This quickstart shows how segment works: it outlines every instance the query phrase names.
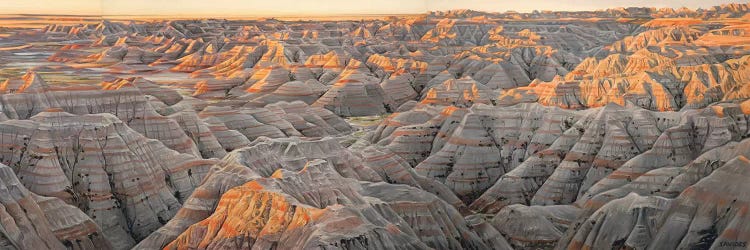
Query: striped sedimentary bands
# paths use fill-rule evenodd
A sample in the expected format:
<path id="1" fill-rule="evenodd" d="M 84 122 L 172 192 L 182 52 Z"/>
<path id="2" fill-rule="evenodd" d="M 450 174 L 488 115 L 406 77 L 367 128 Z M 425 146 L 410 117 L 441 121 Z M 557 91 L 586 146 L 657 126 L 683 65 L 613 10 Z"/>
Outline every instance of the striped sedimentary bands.
<path id="1" fill-rule="evenodd" d="M 661 51 L 653 52 L 644 48 L 630 55 L 612 54 L 600 60 L 590 58 L 583 62 L 572 72 L 563 77 L 556 77 L 549 82 L 535 81 L 528 86 L 514 89 L 500 95 L 497 103 L 508 104 L 533 101 L 546 105 L 570 109 L 580 109 L 603 106 L 610 102 L 622 104 L 629 102 L 649 110 L 660 111 L 674 111 L 685 109 L 703 108 L 714 102 L 747 98 L 747 62 L 750 58 L 743 53 L 733 54 L 729 52 L 720 51 L 696 55 L 664 55 L 674 50 L 668 45 L 661 45 Z M 707 46 L 721 46 L 721 44 L 712 44 Z"/>
<path id="2" fill-rule="evenodd" d="M 271 141 L 254 146 L 246 151 L 237 151 L 223 160 L 190 199 L 209 201 L 217 205 L 205 207 L 212 210 L 203 213 L 185 208 L 179 213 L 186 216 L 176 218 L 158 232 L 142 242 L 138 247 L 146 249 L 166 244 L 166 248 L 203 247 L 260 247 L 274 245 L 286 248 L 303 248 L 326 247 L 361 248 L 378 247 L 396 249 L 458 248 L 487 248 L 486 242 L 469 228 L 458 210 L 433 194 L 414 187 L 384 183 L 360 182 L 356 180 L 372 180 L 381 178 L 370 168 L 350 164 L 351 159 L 343 163 L 341 156 L 313 159 L 321 156 L 310 155 L 321 147 L 334 146 L 335 142 L 328 140 L 313 142 L 291 142 Z M 290 152 L 290 148 L 295 150 L 282 157 L 283 167 L 279 169 L 268 169 L 261 162 L 279 156 L 273 150 Z M 265 154 L 246 152 L 264 150 Z"/>
<path id="3" fill-rule="evenodd" d="M 639 218 L 624 218 L 646 211 L 666 211 L 674 198 L 730 160 L 746 153 L 744 143 L 736 143 L 748 135 L 746 102 L 720 104 L 704 109 L 679 112 L 653 112 L 631 104 L 625 107 L 614 104 L 583 111 L 566 111 L 558 108 L 527 104 L 499 108 L 479 104 L 467 109 L 448 107 L 441 110 L 439 106 L 419 104 L 411 110 L 394 114 L 388 118 L 365 139 L 390 150 L 403 159 L 416 159 L 415 169 L 418 174 L 445 184 L 474 212 L 495 214 L 492 223 L 513 246 L 535 248 L 560 247 L 561 239 L 588 241 L 586 234 L 572 238 L 576 228 L 587 223 L 598 224 L 606 215 L 595 214 L 598 210 L 631 207 L 636 210 L 619 215 L 609 223 L 624 220 L 638 222 Z M 570 243 L 572 248 L 601 246 L 611 244 L 632 247 L 644 247 L 654 243 L 658 227 L 650 225 L 651 231 L 643 233 L 639 225 L 633 224 L 627 230 L 621 225 L 632 237 L 628 242 L 610 235 L 602 235 L 604 242 L 596 243 L 584 242 Z M 647 214 L 644 220 L 651 222 L 662 214 Z M 630 193 L 635 193 L 643 197 L 620 201 Z M 460 114 L 459 118 L 451 118 L 447 111 Z M 685 248 L 699 243 L 679 243 Z M 426 152 L 414 158 L 413 152 Z M 664 230 L 661 237 L 672 237 Z M 580 218 L 596 221 L 584 223 Z M 691 241 L 697 236 L 686 235 Z M 531 231 L 527 228 L 544 228 Z M 412 136 L 420 139 L 406 140 Z M 678 230 L 687 230 L 686 225 Z"/>
<path id="4" fill-rule="evenodd" d="M 130 127 L 147 137 L 161 141 L 168 147 L 182 153 L 206 157 L 221 157 L 233 149 L 248 145 L 250 141 L 259 137 L 318 136 L 339 135 L 350 131 L 351 127 L 342 119 L 328 110 L 311 107 L 301 101 L 283 102 L 267 105 L 269 108 L 259 108 L 254 104 L 244 101 L 233 101 L 210 105 L 195 99 L 185 98 L 174 90 L 160 87 L 142 78 L 113 79 L 102 82 L 101 87 L 85 85 L 80 87 L 72 86 L 53 87 L 46 83 L 39 74 L 30 71 L 21 79 L 13 79 L 6 81 L 3 88 L 5 92 L 0 98 L 2 102 L 3 119 L 27 119 L 50 108 L 58 109 L 75 114 L 85 114 L 108 113 L 116 116 Z M 235 138 L 239 133 L 246 138 Z"/>
<path id="5" fill-rule="evenodd" d="M 500 22 L 494 19 L 438 15 L 421 18 L 360 23 L 334 22 L 309 23 L 217 20 L 156 22 L 150 23 L 133 22 L 126 25 L 118 22 L 104 21 L 97 25 L 51 25 L 41 31 L 42 38 L 52 40 L 77 39 L 75 44 L 63 46 L 61 50 L 49 57 L 49 61 L 64 63 L 79 68 L 101 68 L 110 74 L 145 74 L 163 72 L 186 73 L 196 82 L 190 85 L 192 96 L 209 99 L 239 98 L 264 105 L 277 101 L 301 100 L 328 109 L 341 116 L 376 115 L 391 112 L 404 102 L 414 99 L 426 89 L 450 79 L 459 79 L 466 75 L 491 89 L 509 89 L 527 85 L 534 79 L 550 80 L 556 75 L 565 75 L 587 56 L 604 46 L 628 35 L 636 25 L 606 21 L 601 24 L 573 21 L 568 24 L 580 27 L 574 31 L 549 28 L 547 24 L 528 23 L 521 25 Z M 562 41 L 540 40 L 541 36 L 566 38 Z M 598 37 L 590 34 L 606 34 Z"/>
<path id="6" fill-rule="evenodd" d="M 160 140 L 169 147 L 183 153 L 198 155 L 199 151 L 186 135 L 181 132 L 177 123 L 159 114 L 137 85 L 145 85 L 146 93 L 154 93 L 154 87 L 143 84 L 131 84 L 136 79 L 126 80 L 122 79 L 115 81 L 117 83 L 107 82 L 102 83 L 104 90 L 100 89 L 95 86 L 54 86 L 47 84 L 37 73 L 29 72 L 22 79 L 25 83 L 21 87 L 7 90 L 0 98 L 3 104 L 2 111 L 8 119 L 27 119 L 39 113 L 51 108 L 61 109 L 66 112 L 74 114 L 85 114 L 108 113 L 115 115 L 133 129 L 150 138 Z M 160 102 L 174 103 L 174 99 L 164 94 L 165 100 Z"/>
<path id="7" fill-rule="evenodd" d="M 342 176 L 367 181 L 382 181 L 381 177 L 373 170 L 365 167 L 360 159 L 344 148 L 332 138 L 310 141 L 299 139 L 271 139 L 266 137 L 255 142 L 251 146 L 235 150 L 230 153 L 212 168 L 209 174 L 188 200 L 174 219 L 139 244 L 139 248 L 149 249 L 163 247 L 174 239 L 191 225 L 204 219 L 210 215 L 224 192 L 234 187 L 255 179 L 272 176 L 279 169 L 287 169 L 291 171 L 299 171 L 305 166 L 306 162 L 316 159 L 323 160 Z"/>
<path id="8" fill-rule="evenodd" d="M 507 172 L 515 168 L 530 155 L 547 147 L 568 128 L 572 126 L 578 117 L 575 113 L 553 108 L 548 108 L 534 104 L 525 104 L 498 110 L 486 105 L 476 105 L 468 109 L 446 107 L 439 113 L 431 107 L 418 107 L 410 111 L 394 114 L 386 122 L 373 132 L 372 139 L 407 160 L 413 160 L 417 173 L 444 183 L 448 186 L 468 203 L 475 199 Z M 423 152 L 415 156 L 414 152 Z"/>
<path id="9" fill-rule="evenodd" d="M 83 211 L 101 228 L 101 237 L 117 248 L 127 248 L 148 235 L 174 216 L 181 203 L 198 185 L 214 161 L 201 159 L 189 154 L 179 153 L 164 146 L 161 142 L 147 138 L 129 127 L 111 114 L 101 114 L 77 116 L 57 110 L 38 113 L 29 120 L 11 120 L 0 123 L 1 148 L 0 155 L 3 164 L 10 166 L 22 184 L 35 194 L 57 198 Z"/>
<path id="10" fill-rule="evenodd" d="M 487 247 L 484 240 L 468 228 L 459 210 L 434 194 L 424 191 L 420 188 L 450 196 L 449 190 L 422 177 L 409 178 L 410 167 L 391 160 L 393 155 L 371 148 L 363 159 L 341 147 L 334 139 L 327 139 L 306 141 L 298 139 L 267 139 L 250 147 L 234 151 L 213 167 L 209 175 L 174 219 L 161 229 L 139 244 L 138 248 L 147 249 L 164 246 L 168 248 L 195 247 L 233 247 L 276 244 L 280 247 L 302 248 L 342 244 L 342 247 L 435 248 Z M 258 220 L 259 224 L 247 224 L 245 220 Z M 241 219 L 252 214 L 259 217 Z M 386 182 L 409 184 L 405 185 L 393 185 Z"/>
<path id="11" fill-rule="evenodd" d="M 68 204 L 57 198 L 41 196 L 30 191 L 19 181 L 11 168 L 0 163 L 0 185 L 3 198 L 0 204 L 2 211 L 0 215 L 3 221 L 3 234 L 0 238 L 0 245 L 4 248 L 12 249 L 21 248 L 46 249 L 63 249 L 67 248 L 90 249 L 113 248 L 112 244 L 104 237 L 102 230 L 90 217 L 75 207 Z"/>
<path id="12" fill-rule="evenodd" d="M 54 197 L 62 202 L 46 199 L 43 205 L 68 203 L 71 209 L 87 216 L 70 222 L 50 218 L 54 230 L 72 230 L 67 233 L 60 233 L 59 239 L 69 246 L 107 246 L 122 249 L 130 248 L 172 219 L 215 162 L 232 150 L 252 145 L 252 141 L 261 138 L 283 138 L 293 136 L 320 137 L 347 133 L 352 129 L 345 121 L 328 110 L 311 107 L 302 101 L 270 103 L 266 108 L 238 107 L 233 103 L 213 106 L 183 97 L 173 90 L 160 87 L 142 78 L 116 79 L 106 80 L 99 86 L 76 87 L 70 86 L 53 87 L 45 82 L 37 73 L 30 72 L 21 79 L 7 81 L 3 86 L 3 120 L 0 124 L 1 143 L 0 161 L 10 167 L 29 190 L 39 195 Z M 66 228 L 76 226 L 69 223 L 85 223 L 84 218 L 96 224 L 82 228 Z M 75 237 L 85 237 L 84 233 L 98 242 L 76 241 Z M 73 213 L 66 210 L 49 209 L 51 213 Z M 98 227 L 100 232 L 90 232 Z"/>
<path id="13" fill-rule="evenodd" d="M 580 12 L 489 13 L 461 10 L 352 21 L 221 20 L 104 21 L 88 24 L 57 24 L 38 29 L 3 28 L 2 64 L 0 98 L 0 248 L 29 249 L 600 249 L 698 249 L 747 248 L 750 150 L 750 88 L 748 4 L 731 4 L 697 10 L 660 8 L 625 8 Z M 23 16 L 29 22 L 49 17 Z"/>
<path id="14" fill-rule="evenodd" d="M 746 116 L 739 105 L 733 104 L 682 113 L 649 111 L 636 106 L 624 107 L 614 104 L 600 108 L 574 112 L 532 104 L 524 104 L 496 109 L 491 106 L 477 105 L 465 110 L 449 107 L 438 113 L 435 107 L 418 106 L 412 110 L 392 115 L 370 135 L 369 140 L 392 151 L 408 161 L 412 159 L 417 173 L 440 181 L 446 184 L 475 209 L 494 212 L 506 205 L 516 203 L 545 205 L 570 204 L 587 195 L 595 195 L 602 188 L 611 189 L 619 181 L 636 178 L 648 169 L 629 170 L 630 166 L 652 166 L 656 163 L 650 159 L 668 160 L 652 168 L 674 164 L 683 164 L 701 152 L 744 137 L 747 133 Z M 617 178 L 621 166 L 628 168 L 628 176 Z M 462 116 L 451 119 L 449 115 L 457 112 Z M 424 152 L 415 157 L 414 152 Z"/>
<path id="15" fill-rule="evenodd" d="M 551 248 L 555 246 L 559 240 L 565 233 L 570 224 L 574 223 L 579 213 L 579 209 L 573 206 L 567 205 L 539 206 L 528 206 L 516 204 L 507 207 L 499 212 L 495 216 L 489 223 L 495 227 L 501 234 L 506 236 L 511 244 L 518 248 Z"/>
<path id="16" fill-rule="evenodd" d="M 272 92 L 260 96 L 252 99 L 252 102 L 256 102 L 260 104 L 270 104 L 283 101 L 291 102 L 294 101 L 301 101 L 311 105 L 329 88 L 314 79 L 310 79 L 306 81 L 292 81 L 284 83 Z"/>
<path id="17" fill-rule="evenodd" d="M 639 177 L 636 181 L 621 189 L 612 190 L 609 194 L 602 194 L 598 201 L 609 200 L 603 205 L 591 202 L 587 207 L 589 218 L 574 225 L 558 246 L 565 246 L 569 248 L 619 245 L 628 247 L 671 248 L 712 248 L 721 247 L 734 242 L 743 242 L 748 238 L 747 213 L 748 206 L 747 195 L 744 195 L 750 162 L 746 156 L 748 139 L 739 143 L 733 142 L 705 153 L 689 164 L 681 167 L 660 170 L 653 170 Z M 611 226 L 612 230 L 606 235 L 596 228 L 606 226 L 607 221 L 625 222 L 616 226 Z M 621 207 L 628 207 L 624 212 Z"/>
<path id="18" fill-rule="evenodd" d="M 347 66 L 336 79 L 331 80 L 335 82 L 329 90 L 316 101 L 312 106 L 322 107 L 331 110 L 336 113 L 343 116 L 358 116 L 380 114 L 390 112 L 396 108 L 396 105 L 390 96 L 386 95 L 380 85 L 378 84 L 380 80 L 371 74 L 365 64 L 355 60 L 351 60 Z"/>
<path id="19" fill-rule="evenodd" d="M 361 151 L 363 164 L 378 173 L 386 183 L 403 184 L 422 189 L 436 195 L 446 202 L 457 208 L 460 212 L 464 213 L 468 212 L 467 208 L 449 188 L 440 182 L 420 175 L 404 160 L 388 149 L 376 146 L 370 146 Z"/>

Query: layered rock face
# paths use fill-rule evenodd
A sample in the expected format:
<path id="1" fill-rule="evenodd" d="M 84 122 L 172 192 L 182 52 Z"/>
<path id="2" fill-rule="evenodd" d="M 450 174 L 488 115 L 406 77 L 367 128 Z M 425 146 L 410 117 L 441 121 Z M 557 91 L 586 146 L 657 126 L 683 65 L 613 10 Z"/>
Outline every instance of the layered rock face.
<path id="1" fill-rule="evenodd" d="M 261 247 L 274 245 L 284 248 L 310 248 L 325 247 L 358 248 L 425 249 L 430 247 L 445 248 L 476 247 L 486 247 L 479 237 L 469 231 L 458 212 L 437 198 L 416 189 L 399 186 L 406 189 L 382 187 L 387 184 L 358 185 L 351 179 L 336 178 L 337 173 L 323 161 L 311 162 L 298 172 L 278 170 L 271 177 L 252 181 L 230 190 L 223 195 L 213 215 L 189 228 L 165 248 L 199 247 L 224 247 L 237 248 L 243 246 Z M 248 220 L 258 220 L 259 224 L 244 223 Z M 415 219 L 421 217 L 431 218 L 424 222 Z M 250 214 L 260 217 L 244 218 Z M 204 246 L 198 242 L 212 242 Z M 430 228 L 439 232 L 423 230 Z M 439 227 L 447 231 L 440 232 Z"/>
<path id="2" fill-rule="evenodd" d="M 532 104 L 498 108 L 479 104 L 467 109 L 448 107 L 442 111 L 433 105 L 419 104 L 412 110 L 392 115 L 365 139 L 391 150 L 405 160 L 414 159 L 416 173 L 446 184 L 472 211 L 495 214 L 491 224 L 517 248 L 551 248 L 571 239 L 592 240 L 584 235 L 569 239 L 575 231 L 582 225 L 597 224 L 613 215 L 601 215 L 593 212 L 606 208 L 621 211 L 624 206 L 636 209 L 617 216 L 628 216 L 653 210 L 666 211 L 672 199 L 709 174 L 712 170 L 736 156 L 746 154 L 744 144 L 735 142 L 748 136 L 747 115 L 742 104 L 720 104 L 711 108 L 680 112 L 652 112 L 631 104 L 627 108 L 612 103 L 605 107 L 574 112 Z M 641 221 L 637 217 L 611 219 L 612 226 L 620 227 L 633 237 L 627 245 L 619 238 L 611 238 L 600 245 L 574 245 L 583 243 L 568 243 L 570 248 L 594 247 L 612 244 L 633 247 L 643 247 L 654 243 L 652 236 L 656 234 L 654 220 L 661 214 L 648 214 L 645 220 L 652 224 L 646 237 L 632 234 L 643 234 L 635 223 L 630 227 L 618 224 L 620 220 Z M 689 164 L 683 169 L 673 167 Z M 413 152 L 425 152 L 414 157 Z M 581 218 L 592 220 L 584 223 Z M 409 136 L 420 139 L 408 140 Z"/>
<path id="3" fill-rule="evenodd" d="M 126 23 L 103 21 L 97 25 L 65 26 L 52 24 L 41 31 L 41 39 L 77 38 L 75 45 L 65 46 L 47 59 L 77 68 L 98 68 L 112 74 L 134 74 L 185 73 L 190 80 L 180 87 L 189 89 L 194 97 L 209 99 L 239 98 L 264 105 L 279 101 L 300 101 L 326 108 L 341 116 L 379 115 L 392 112 L 401 104 L 425 94 L 424 89 L 452 78 L 470 77 L 491 89 L 509 89 L 527 85 L 534 79 L 548 81 L 557 75 L 565 75 L 587 56 L 593 55 L 609 44 L 629 35 L 636 29 L 636 24 L 607 20 L 600 23 L 573 20 L 561 21 L 564 28 L 553 28 L 543 22 L 511 23 L 502 22 L 506 15 L 485 13 L 483 17 L 423 15 L 391 20 L 376 20 L 363 23 L 349 22 L 322 22 L 314 24 L 299 22 L 283 22 L 260 20 L 186 20 L 163 22 L 134 22 Z"/>
<path id="4" fill-rule="evenodd" d="M 138 248 L 146 249 L 164 246 L 168 248 L 196 247 L 201 248 L 277 245 L 293 248 L 307 248 L 331 245 L 346 248 L 442 248 L 487 247 L 484 240 L 469 228 L 459 211 L 439 197 L 417 188 L 433 185 L 425 189 L 450 192 L 439 184 L 423 180 L 406 185 L 394 185 L 382 182 L 383 178 L 390 180 L 402 179 L 396 171 L 382 173 L 386 164 L 366 163 L 333 140 L 329 139 L 306 141 L 298 139 L 267 139 L 253 146 L 234 151 L 213 167 L 210 174 L 196 191 L 176 217 L 164 227 L 139 244 Z M 259 224 L 248 224 L 245 216 L 256 213 Z"/>
<path id="5" fill-rule="evenodd" d="M 53 87 L 46 83 L 38 73 L 29 72 L 21 79 L 9 79 L 3 84 L 5 93 L 0 98 L 2 102 L 3 119 L 27 119 L 48 109 L 58 109 L 75 114 L 87 114 L 108 113 L 116 116 L 130 127 L 147 137 L 158 140 L 172 149 L 197 156 L 212 157 L 221 157 L 233 149 L 248 145 L 250 141 L 262 136 L 276 137 L 303 136 L 317 137 L 347 133 L 352 129 L 345 121 L 330 111 L 309 106 L 302 101 L 282 102 L 268 104 L 266 108 L 255 108 L 257 104 L 243 100 L 212 105 L 194 103 L 193 99 L 185 98 L 174 90 L 161 87 L 150 81 L 140 78 L 116 78 L 103 81 L 99 86 L 83 86 Z M 246 138 L 235 138 L 239 134 Z"/>
<path id="6" fill-rule="evenodd" d="M 10 167 L 0 164 L 0 179 L 3 193 L 2 210 L 3 224 L 2 247 L 10 249 L 63 249 L 67 248 L 90 249 L 112 248 L 113 246 L 107 238 L 103 236 L 101 228 L 88 216 L 77 208 L 68 204 L 57 198 L 41 196 L 29 191 L 18 179 Z"/>
<path id="7" fill-rule="evenodd" d="M 749 195 L 750 138 L 750 33 L 748 4 L 730 4 L 703 9 L 627 8 L 574 12 L 549 11 L 489 13 L 467 10 L 445 11 L 361 20 L 286 21 L 275 19 L 111 21 L 82 16 L 79 24 L 71 17 L 24 16 L 22 22 L 57 22 L 41 29 L 3 28 L 0 42 L 0 203 L 0 249 L 596 249 L 745 249 L 750 238 Z"/>
<path id="8" fill-rule="evenodd" d="M 469 109 L 460 109 L 453 107 L 447 107 L 440 112 L 419 108 L 392 116 L 388 121 L 389 126 L 382 126 L 375 130 L 371 138 L 405 159 L 413 159 L 417 173 L 437 180 L 446 184 L 468 203 L 477 198 L 503 175 L 515 168 L 531 155 L 549 146 L 569 128 L 574 124 L 579 117 L 574 113 L 554 108 L 548 108 L 535 104 L 528 105 L 524 104 L 499 110 L 487 105 L 475 105 Z M 417 155 L 413 152 L 423 152 Z"/>
<path id="9" fill-rule="evenodd" d="M 22 78 L 23 84 L 18 87 L 11 87 L 13 80 L 5 81 L 10 83 L 6 92 L 0 98 L 3 104 L 2 111 L 8 119 L 27 119 L 48 109 L 61 109 L 66 112 L 74 114 L 89 114 L 106 113 L 113 114 L 133 128 L 147 137 L 161 141 L 171 148 L 180 152 L 198 155 L 199 151 L 186 135 L 181 132 L 177 123 L 160 115 L 147 99 L 145 94 L 152 94 L 165 99 L 158 102 L 173 103 L 179 100 L 179 94 L 169 89 L 160 89 L 156 86 L 140 79 L 119 79 L 102 83 L 103 90 L 96 86 L 53 86 L 46 83 L 38 73 L 29 72 Z"/>
<path id="10" fill-rule="evenodd" d="M 694 162 L 683 167 L 676 167 L 665 173 L 658 173 L 654 170 L 638 178 L 639 186 L 647 188 L 637 189 L 622 198 L 616 198 L 597 209 L 586 221 L 573 228 L 560 244 L 567 244 L 567 248 L 592 247 L 607 245 L 617 245 L 626 247 L 671 248 L 719 248 L 723 246 L 737 247 L 728 242 L 742 242 L 746 236 L 742 232 L 746 231 L 746 216 L 742 211 L 747 208 L 744 201 L 747 196 L 741 193 L 750 161 L 745 156 L 748 152 L 746 146 L 748 139 L 738 143 L 731 143 L 706 153 Z M 620 217 L 617 221 L 628 222 L 611 228 L 617 230 L 606 236 L 600 233 L 594 225 L 604 222 L 604 216 L 608 221 Z M 711 164 L 704 164 L 706 159 L 715 159 L 718 153 L 723 150 L 721 160 L 711 161 Z M 665 184 L 654 179 L 664 179 L 669 176 Z M 636 193 L 657 194 L 652 196 L 642 196 Z M 670 193 L 663 192 L 660 187 L 667 187 Z M 673 192 L 680 192 L 675 198 Z M 621 207 L 629 207 L 624 212 Z"/>
<path id="11" fill-rule="evenodd" d="M 390 112 L 395 109 L 396 105 L 390 97 L 386 95 L 382 88 L 378 83 L 378 79 L 371 75 L 369 71 L 365 65 L 357 61 L 352 61 L 349 64 L 333 82 L 335 82 L 327 92 L 312 105 L 314 106 L 323 107 L 343 116 L 363 116 L 380 114 Z"/>
<path id="12" fill-rule="evenodd" d="M 571 109 L 579 109 L 603 106 L 611 102 L 622 104 L 629 102 L 650 110 L 665 111 L 702 108 L 716 101 L 727 101 L 747 98 L 746 93 L 747 59 L 744 45 L 740 45 L 732 41 L 746 39 L 743 32 L 730 32 L 725 29 L 736 30 L 736 26 L 717 28 L 704 23 L 703 22 L 656 27 L 633 36 L 629 36 L 611 45 L 606 55 L 586 58 L 571 71 L 562 77 L 557 77 L 551 80 L 534 81 L 527 87 L 518 88 L 500 95 L 498 103 L 513 103 L 535 101 L 543 104 Z"/>
<path id="13" fill-rule="evenodd" d="M 159 141 L 149 139 L 128 127 L 113 115 L 103 114 L 78 116 L 60 111 L 41 112 L 29 120 L 11 120 L 0 123 L 0 133 L 4 147 L 0 151 L 2 162 L 10 167 L 23 185 L 35 194 L 57 198 L 71 205 L 71 209 L 88 215 L 101 229 L 101 236 L 117 248 L 128 248 L 165 223 L 175 214 L 181 203 L 201 181 L 213 161 L 200 159 L 188 154 L 181 154 L 166 147 Z"/>

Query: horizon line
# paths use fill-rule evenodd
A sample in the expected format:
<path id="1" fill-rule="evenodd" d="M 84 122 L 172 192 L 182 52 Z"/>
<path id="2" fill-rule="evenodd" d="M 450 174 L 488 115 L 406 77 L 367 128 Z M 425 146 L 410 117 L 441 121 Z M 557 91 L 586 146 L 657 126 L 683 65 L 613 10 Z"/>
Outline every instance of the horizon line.
<path id="1" fill-rule="evenodd" d="M 419 12 L 389 13 L 379 13 L 375 12 L 367 13 L 358 13 L 354 12 L 348 13 L 318 14 L 312 13 L 303 13 L 295 14 L 291 13 L 265 14 L 187 14 L 184 15 L 180 14 L 74 14 L 52 13 L 0 13 L 0 16 L 16 15 L 21 16 L 57 16 L 80 17 L 92 17 L 105 19 L 108 17 L 138 17 L 149 18 L 166 17 L 197 18 L 211 18 L 220 19 L 224 17 L 236 18 L 240 17 L 259 18 L 283 18 L 312 17 L 316 18 L 329 17 L 362 16 L 360 15 L 373 16 L 379 16 L 383 17 L 392 16 L 425 15 L 436 12 L 444 12 L 465 10 L 491 14 L 501 14 L 510 12 L 514 12 L 520 14 L 530 14 L 534 12 L 589 12 L 604 11 L 614 9 L 641 8 L 656 9 L 673 9 L 673 10 L 685 8 L 692 10 L 706 9 L 714 7 L 723 6 L 729 4 L 722 4 L 696 8 L 689 8 L 685 6 L 677 7 L 634 6 L 625 6 L 605 8 L 579 9 L 577 10 L 572 9 L 568 10 L 556 9 L 537 9 L 526 12 L 512 10 L 498 11 L 490 11 L 476 10 L 468 8 L 459 8 L 438 10 L 438 9 Z M 732 4 L 750 4 L 750 3 L 729 3 Z"/>

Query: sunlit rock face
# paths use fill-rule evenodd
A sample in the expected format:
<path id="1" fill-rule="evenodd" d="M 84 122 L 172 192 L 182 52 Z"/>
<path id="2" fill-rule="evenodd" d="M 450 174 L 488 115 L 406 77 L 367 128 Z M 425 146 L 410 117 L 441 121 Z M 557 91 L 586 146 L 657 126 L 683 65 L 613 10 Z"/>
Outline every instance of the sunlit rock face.
<path id="1" fill-rule="evenodd" d="M 240 186 L 249 181 L 273 175 L 279 169 L 288 169 L 292 171 L 298 171 L 304 167 L 306 162 L 317 159 L 324 160 L 327 164 L 331 164 L 339 175 L 346 177 L 368 181 L 381 181 L 381 177 L 374 171 L 363 166 L 361 160 L 340 145 L 332 138 L 309 141 L 298 139 L 276 139 L 262 138 L 248 147 L 237 149 L 230 153 L 212 168 L 202 184 L 196 190 L 173 220 L 146 239 L 140 243 L 138 247 L 147 249 L 163 247 L 181 234 L 191 225 L 207 218 L 213 211 L 223 194 L 233 187 Z"/>
<path id="2" fill-rule="evenodd" d="M 114 115 L 129 126 L 147 137 L 161 141 L 170 148 L 183 153 L 198 155 L 199 151 L 194 144 L 181 130 L 176 122 L 159 114 L 146 97 L 152 94 L 162 103 L 173 103 L 181 99 L 174 90 L 161 89 L 148 82 L 141 79 L 116 79 L 111 82 L 104 82 L 99 86 L 71 86 L 61 87 L 50 85 L 38 74 L 34 72 L 28 72 L 21 80 L 22 84 L 14 84 L 14 78 L 6 81 L 6 94 L 1 95 L 3 105 L 2 110 L 5 116 L 11 119 L 28 119 L 48 109 L 60 109 L 71 114 L 87 114 L 108 113 Z"/>
<path id="3" fill-rule="evenodd" d="M 15 24 L 57 23 L 33 28 L 4 27 L 0 39 L 0 188 L 0 248 L 31 249 L 607 249 L 720 249 L 738 246 L 749 240 L 747 177 L 750 154 L 750 70 L 749 4 L 729 4 L 701 9 L 632 7 L 576 12 L 547 11 L 490 13 L 468 10 L 435 11 L 422 14 L 350 20 L 299 21 L 270 19 L 99 20 L 95 17 L 6 17 Z"/>
<path id="4" fill-rule="evenodd" d="M 226 247 L 235 248 L 247 245 L 255 247 L 274 244 L 285 248 L 311 248 L 327 246 L 349 248 L 389 248 L 394 249 L 483 247 L 487 247 L 476 234 L 470 232 L 463 219 L 457 211 L 434 196 L 412 188 L 382 184 L 357 185 L 353 180 L 336 178 L 336 172 L 322 162 L 311 162 L 298 172 L 278 170 L 269 178 L 262 178 L 232 189 L 223 195 L 213 215 L 189 228 L 166 248 L 193 246 L 201 247 L 200 242 L 208 243 L 207 247 Z M 256 218 L 243 218 L 255 214 L 260 222 L 254 229 L 246 221 Z M 430 218 L 423 222 L 415 218 Z M 230 229 L 234 224 L 241 227 Z M 240 199 L 235 202 L 227 199 Z M 209 233 L 215 229 L 218 233 Z M 206 232 L 203 237 L 200 232 Z"/>
<path id="5" fill-rule="evenodd" d="M 404 179 L 398 175 L 402 171 L 390 171 L 383 169 L 387 163 L 374 163 L 372 158 L 381 159 L 380 152 L 369 153 L 365 161 L 340 146 L 336 141 L 329 139 L 306 141 L 295 139 L 266 139 L 250 147 L 234 151 L 213 167 L 209 175 L 186 204 L 194 204 L 183 208 L 169 224 L 139 244 L 138 248 L 195 246 L 205 243 L 233 247 L 260 244 L 277 244 L 297 248 L 304 248 L 352 241 L 361 247 L 421 248 L 430 247 L 447 248 L 486 247 L 485 241 L 469 228 L 458 209 L 437 196 L 421 189 L 451 193 L 448 189 L 419 177 L 408 185 L 393 185 L 382 181 Z M 257 225 L 257 229 L 247 228 L 246 219 L 233 217 L 256 213 L 245 209 L 259 209 L 267 211 L 264 207 L 268 207 L 272 213 L 259 213 L 257 219 L 265 222 Z M 241 226 L 232 235 L 224 226 L 214 227 L 215 223 Z M 207 232 L 204 230 L 218 230 L 223 233 L 199 235 L 192 232 Z M 229 204 L 242 204 L 248 202 L 257 205 L 236 207 Z M 278 223 L 297 226 L 277 227 Z M 346 221 L 361 221 L 353 224 L 339 222 Z M 313 233 L 324 229 L 328 234 Z M 337 227 L 330 228 L 329 223 L 334 223 Z M 373 244 L 362 245 L 364 240 Z M 240 199 L 231 202 L 225 199 Z M 276 228 L 281 231 L 267 231 Z M 311 237 L 301 237 L 310 233 Z M 251 234 L 240 233 L 246 231 Z"/>
<path id="6" fill-rule="evenodd" d="M 304 136 L 315 137 L 344 134 L 351 131 L 351 127 L 342 119 L 327 109 L 312 107 L 301 101 L 283 102 L 273 102 L 265 108 L 255 108 L 257 104 L 243 101 L 229 105 L 212 105 L 195 103 L 197 100 L 184 97 L 174 90 L 156 85 L 154 82 L 141 78 L 118 78 L 108 79 L 95 86 L 88 85 L 79 87 L 73 86 L 57 87 L 49 85 L 40 75 L 34 72 L 28 72 L 20 79 L 8 79 L 0 87 L 5 93 L 0 98 L 2 102 L 3 119 L 28 119 L 48 109 L 56 109 L 75 114 L 89 114 L 106 113 L 113 114 L 130 127 L 147 137 L 161 141 L 168 147 L 177 151 L 203 157 L 222 157 L 231 150 L 247 145 L 253 140 L 261 136 L 274 137 Z M 239 133 L 245 138 L 236 138 Z"/>

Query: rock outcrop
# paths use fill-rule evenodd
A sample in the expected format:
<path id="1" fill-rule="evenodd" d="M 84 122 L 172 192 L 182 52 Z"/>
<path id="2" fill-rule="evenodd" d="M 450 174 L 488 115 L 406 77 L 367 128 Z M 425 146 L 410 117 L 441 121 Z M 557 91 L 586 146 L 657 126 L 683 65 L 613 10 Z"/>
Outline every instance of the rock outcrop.
<path id="1" fill-rule="evenodd" d="M 102 114 L 77 116 L 57 110 L 39 113 L 29 120 L 13 120 L 0 123 L 0 133 L 3 145 L 11 145 L 0 150 L 0 161 L 14 170 L 20 181 L 29 191 L 39 195 L 55 197 L 85 212 L 101 229 L 101 235 L 117 249 L 129 248 L 173 217 L 182 202 L 199 184 L 213 162 L 171 150 L 158 141 L 147 138 L 130 128 L 111 114 Z"/>
<path id="2" fill-rule="evenodd" d="M 2 29 L 0 83 L 0 194 L 0 249 L 234 249 L 263 248 L 412 249 L 744 249 L 750 238 L 747 183 L 750 152 L 750 39 L 750 4 L 728 4 L 703 9 L 632 7 L 590 11 L 485 12 L 469 10 L 452 10 L 358 20 L 202 19 L 148 20 L 99 20 L 95 17 L 4 16 L 13 25 Z M 15 27 L 55 21 L 42 29 Z"/>
<path id="3" fill-rule="evenodd" d="M 112 248 L 113 246 L 103 233 L 101 228 L 88 216 L 77 208 L 64 202 L 57 198 L 41 196 L 29 191 L 18 179 L 10 167 L 0 164 L 0 182 L 3 198 L 1 205 L 2 209 L 3 227 L 0 243 L 4 248 L 15 249 L 63 249 L 67 248 L 90 249 Z"/>

